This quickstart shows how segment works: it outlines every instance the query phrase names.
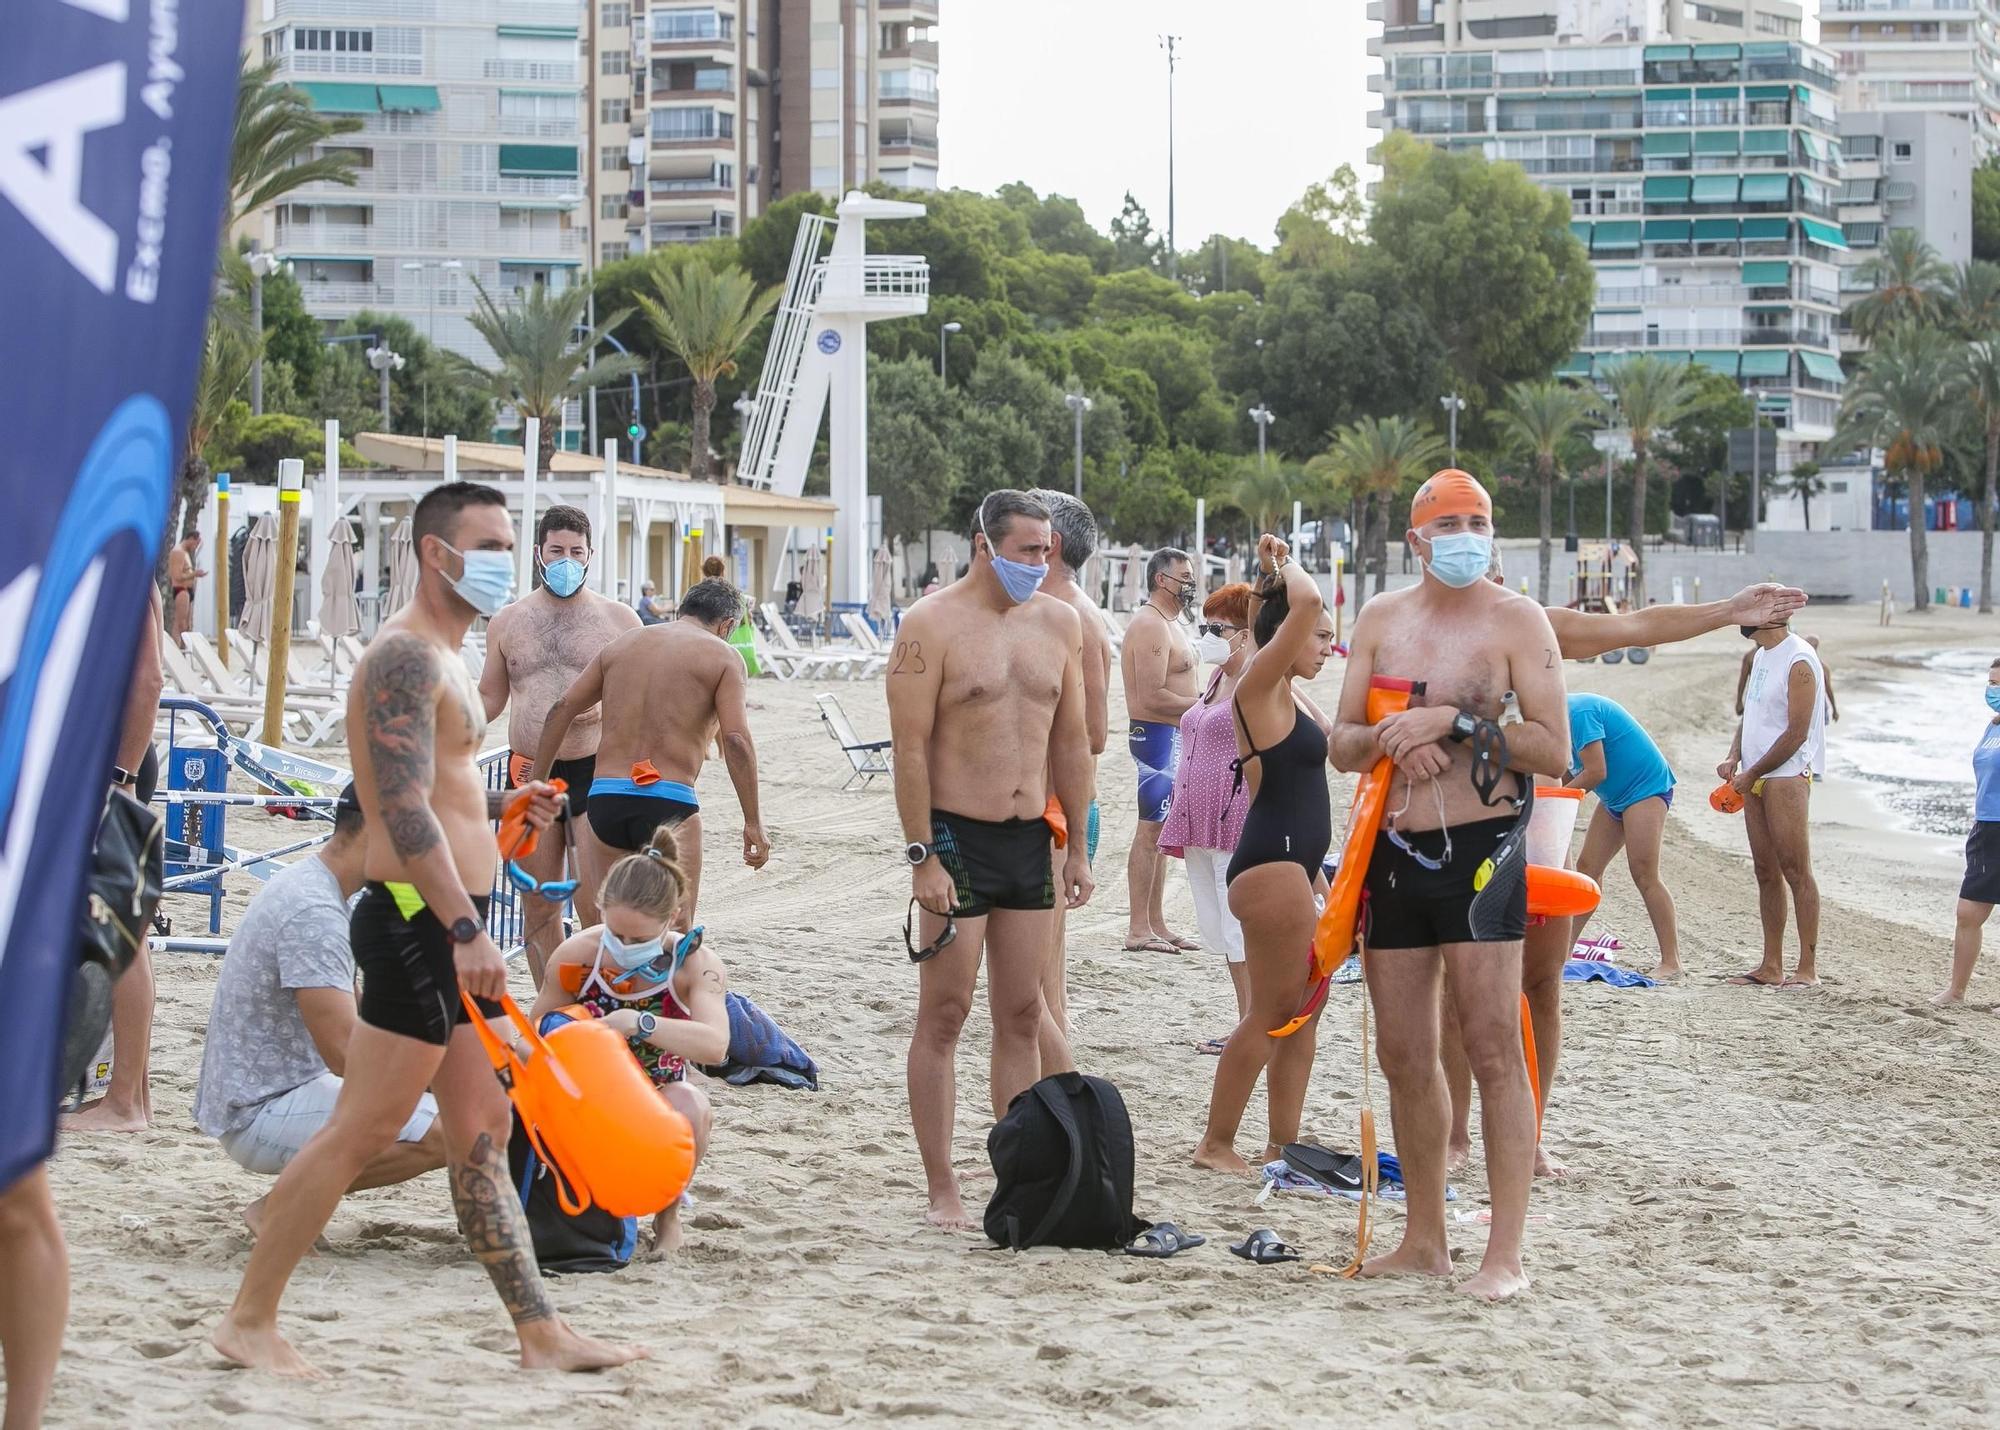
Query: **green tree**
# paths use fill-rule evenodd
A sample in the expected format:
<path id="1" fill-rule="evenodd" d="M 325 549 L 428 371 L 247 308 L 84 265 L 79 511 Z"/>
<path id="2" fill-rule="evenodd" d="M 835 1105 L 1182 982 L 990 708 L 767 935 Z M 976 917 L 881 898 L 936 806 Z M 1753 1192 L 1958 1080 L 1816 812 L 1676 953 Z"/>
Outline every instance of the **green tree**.
<path id="1" fill-rule="evenodd" d="M 1572 353 L 1586 328 L 1597 290 L 1588 255 L 1570 232 L 1568 200 L 1540 188 L 1516 165 L 1440 150 L 1398 130 L 1381 145 L 1382 179 L 1369 225 L 1376 260 L 1388 266 L 1400 288 L 1415 301 L 1444 345 L 1458 390 L 1478 410 L 1512 382 L 1545 377 Z"/>
<path id="2" fill-rule="evenodd" d="M 1356 173 L 1350 164 L 1342 163 L 1327 180 L 1312 183 L 1277 221 L 1275 232 L 1279 241 L 1273 261 L 1284 268 L 1331 268 L 1348 256 L 1365 232 L 1366 211 Z"/>
<path id="3" fill-rule="evenodd" d="M 1811 531 L 1810 504 L 1812 500 L 1825 494 L 1828 482 L 1821 474 L 1822 469 L 1817 462 L 1806 460 L 1796 462 L 1790 471 L 1779 476 L 1774 484 L 1781 492 L 1799 499 L 1803 512 L 1805 529 Z"/>
<path id="4" fill-rule="evenodd" d="M 493 398 L 464 384 L 458 358 L 428 341 L 419 325 L 402 316 L 365 310 L 339 323 L 332 337 L 355 339 L 323 346 L 312 384 L 300 390 L 289 405 L 273 402 L 267 371 L 267 411 L 286 411 L 318 421 L 336 418 L 345 434 L 380 429 L 379 376 L 366 363 L 365 350 L 370 345 L 385 346 L 405 358 L 403 368 L 391 374 L 390 430 L 403 433 L 454 434 L 481 441 L 490 439 L 494 423 Z"/>
<path id="5" fill-rule="evenodd" d="M 1375 589 L 1379 594 L 1386 584 L 1386 536 L 1389 517 L 1400 498 L 1442 465 L 1448 452 L 1441 438 L 1405 417 L 1374 418 L 1363 418 L 1336 432 L 1321 470 L 1329 469 L 1360 514 L 1358 552 L 1366 552 L 1375 570 Z M 1356 560 L 1354 608 L 1357 619 L 1366 597 L 1363 585 L 1363 561 Z"/>
<path id="6" fill-rule="evenodd" d="M 875 362 L 869 366 L 869 463 L 872 487 L 882 496 L 884 536 L 912 541 L 939 524 L 960 481 L 958 455 L 945 439 L 957 420 L 957 401 L 931 365 L 910 357 L 899 362 Z"/>
<path id="7" fill-rule="evenodd" d="M 1517 384 L 1510 388 L 1495 421 L 1501 437 L 1534 463 L 1538 504 L 1539 568 L 1538 602 L 1549 605 L 1552 556 L 1552 496 L 1564 449 L 1591 426 L 1597 405 L 1590 394 L 1565 382 L 1551 379 Z"/>
<path id="8" fill-rule="evenodd" d="M 196 530 L 200 513 L 208 498 L 210 468 L 204 455 L 228 416 L 230 407 L 246 389 L 257 346 L 246 321 L 226 311 L 211 311 L 206 324 L 203 350 L 191 407 L 176 498 L 180 508 L 180 540 Z"/>
<path id="9" fill-rule="evenodd" d="M 583 321 L 590 294 L 582 284 L 555 291 L 545 284 L 530 285 L 504 307 L 496 303 L 475 276 L 476 302 L 470 324 L 495 355 L 495 365 L 488 370 L 455 353 L 449 364 L 461 386 L 515 406 L 521 417 L 539 419 L 539 464 L 547 472 L 555 449 L 563 403 L 597 386 L 626 378 L 643 367 L 638 357 L 616 354 L 600 356 L 592 367 L 585 359 L 630 313 L 619 310 L 590 328 Z"/>
<path id="10" fill-rule="evenodd" d="M 1111 240 L 1094 230 L 1079 204 L 1073 199 L 1052 193 L 1040 198 L 1031 186 L 1018 182 L 1003 185 L 997 192 L 998 199 L 1023 217 L 1031 243 L 1042 253 L 1054 256 L 1081 257 L 1098 273 L 1109 271 L 1115 248 Z"/>
<path id="11" fill-rule="evenodd" d="M 1144 454 L 1136 466 L 1121 472 L 1118 465 L 1086 458 L 1085 499 L 1098 517 L 1107 538 L 1151 546 L 1176 539 L 1192 525 L 1193 502 L 1172 454 L 1157 448 Z M 1068 481 L 1057 483 L 1066 490 Z"/>
<path id="12" fill-rule="evenodd" d="M 1972 248 L 1975 259 L 2000 262 L 2000 165 L 1990 158 L 1973 172 L 1971 188 L 1972 222 Z"/>
<path id="13" fill-rule="evenodd" d="M 1729 484 L 1730 474 L 1730 432 L 1751 426 L 1754 407 L 1734 378 L 1698 365 L 1690 369 L 1689 406 L 1657 442 L 1660 454 L 1680 475 L 1670 491 L 1669 511 L 1704 510 L 1709 504 L 1727 527 L 1727 493 L 1735 488 Z"/>
<path id="14" fill-rule="evenodd" d="M 1644 562 L 1649 464 L 1653 442 L 1687 414 L 1698 396 L 1698 384 L 1689 365 L 1651 356 L 1637 356 L 1612 364 L 1604 378 L 1617 407 L 1618 422 L 1629 432 L 1633 450 L 1633 490 L 1628 529 L 1630 551 L 1632 600 L 1642 608 L 1645 603 Z"/>
<path id="15" fill-rule="evenodd" d="M 1083 323 L 1096 289 L 1096 275 L 1089 260 L 1079 255 L 1032 251 L 1000 259 L 997 272 L 1004 301 L 1034 318 L 1057 327 L 1073 327 Z"/>
<path id="16" fill-rule="evenodd" d="M 1974 259 L 1952 268 L 1940 284 L 1938 298 L 1942 313 L 1958 336 L 1968 341 L 1976 341 L 2000 332 L 2000 264 Z"/>
<path id="17" fill-rule="evenodd" d="M 1127 191 L 1120 214 L 1110 222 L 1110 235 L 1113 247 L 1110 266 L 1115 271 L 1136 269 L 1157 270 L 1163 267 L 1164 241 L 1153 229 L 1149 214 L 1132 193 Z"/>
<path id="18" fill-rule="evenodd" d="M 1979 507 L 1980 527 L 1982 536 L 1980 612 L 1992 612 L 1992 574 L 1996 499 L 2000 497 L 2000 334 L 1970 343 L 1964 353 L 1969 394 L 1975 407 L 1984 448 L 1983 487 Z"/>
<path id="19" fill-rule="evenodd" d="M 1118 271 L 1097 281 L 1089 313 L 1091 321 L 1107 324 L 1138 322 L 1161 322 L 1191 324 L 1195 321 L 1198 305 L 1197 300 L 1178 284 L 1153 272 L 1137 269 Z"/>
<path id="20" fill-rule="evenodd" d="M 736 373 L 735 355 L 776 304 L 781 293 L 774 287 L 759 293 L 751 276 L 739 267 L 717 272 L 702 265 L 686 265 L 677 270 L 661 270 L 656 276 L 653 295 L 639 294 L 639 302 L 661 343 L 674 353 L 693 378 L 691 476 L 696 480 L 708 479 L 710 416 L 716 404 L 716 379 Z"/>
<path id="21" fill-rule="evenodd" d="M 324 470 L 324 426 L 306 417 L 290 413 L 251 414 L 248 403 L 239 399 L 229 404 L 223 421 L 211 436 L 205 457 L 212 470 L 229 472 L 235 480 L 263 484 L 275 484 L 281 459 L 299 459 L 309 475 Z M 358 450 L 343 440 L 340 446 L 342 471 L 349 471 L 370 465 Z"/>
<path id="22" fill-rule="evenodd" d="M 1870 342 L 1895 323 L 1928 318 L 1936 311 L 1942 291 L 1952 272 L 1938 257 L 1935 250 L 1913 229 L 1890 227 L 1879 250 L 1858 268 L 1856 278 L 1873 290 L 1852 305 L 1849 316 L 1855 331 Z"/>
<path id="23" fill-rule="evenodd" d="M 266 364 L 266 404 L 271 406 L 270 367 L 273 362 L 287 363 L 299 388 L 308 390 L 316 380 L 323 347 L 323 327 L 307 310 L 300 285 L 288 267 L 281 265 L 262 280 L 263 348 Z"/>
<path id="24" fill-rule="evenodd" d="M 230 224 L 307 184 L 330 183 L 351 187 L 357 182 L 351 154 L 314 152 L 336 137 L 362 129 L 357 117 L 324 115 L 316 111 L 302 89 L 278 79 L 276 62 L 250 66 L 246 55 L 240 71 L 230 155 Z"/>
<path id="25" fill-rule="evenodd" d="M 834 206 L 814 189 L 788 194 L 771 205 L 744 227 L 737 241 L 737 260 L 750 274 L 760 288 L 785 283 L 801 219 L 807 215 L 831 216 Z"/>
<path id="26" fill-rule="evenodd" d="M 1255 458 L 1245 458 L 1238 478 L 1228 498 L 1229 503 L 1248 516 L 1255 533 L 1289 533 L 1289 518 L 1297 487 L 1295 478 L 1280 466 L 1259 465 Z"/>
<path id="27" fill-rule="evenodd" d="M 1249 242 L 1218 233 L 1213 235 L 1200 246 L 1181 255 L 1179 266 L 1182 279 L 1205 297 L 1222 292 L 1235 292 L 1261 297 L 1265 290 L 1270 259 L 1265 253 Z"/>
<path id="28" fill-rule="evenodd" d="M 1906 485 L 1909 507 L 1909 525 L 1915 610 L 1928 611 L 1930 604 L 1925 498 L 1925 480 L 1943 464 L 1945 450 L 1960 427 L 1968 393 L 1965 354 L 1958 344 L 1935 328 L 1913 323 L 1891 327 L 1882 333 L 1844 394 L 1840 425 L 1828 450 L 1843 451 L 1866 445 L 1884 449 L 1887 476 Z"/>

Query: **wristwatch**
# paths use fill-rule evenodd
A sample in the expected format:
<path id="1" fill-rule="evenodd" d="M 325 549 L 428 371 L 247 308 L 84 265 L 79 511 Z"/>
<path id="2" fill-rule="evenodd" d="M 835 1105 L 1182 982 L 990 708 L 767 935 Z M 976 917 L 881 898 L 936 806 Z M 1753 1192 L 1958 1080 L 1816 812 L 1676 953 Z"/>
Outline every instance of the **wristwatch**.
<path id="1" fill-rule="evenodd" d="M 649 1040 L 657 1027 L 658 1019 L 652 1012 L 642 1011 L 637 1014 L 636 1025 L 636 1034 L 642 1040 Z"/>
<path id="2" fill-rule="evenodd" d="M 906 859 L 912 867 L 920 866 L 928 860 L 934 852 L 933 846 L 922 842 L 911 842 L 906 847 Z"/>
<path id="3" fill-rule="evenodd" d="M 455 945 L 469 944 L 477 939 L 482 933 L 482 926 L 470 916 L 459 918 L 449 926 L 447 931 L 449 939 Z"/>
<path id="4" fill-rule="evenodd" d="M 1472 716 L 1463 711 L 1459 711 L 1454 718 L 1449 733 L 1449 738 L 1456 742 L 1463 742 L 1471 739 L 1476 733 L 1480 722 Z"/>
<path id="5" fill-rule="evenodd" d="M 136 785 L 137 776 L 136 772 L 114 765 L 111 774 L 111 785 L 128 789 Z"/>

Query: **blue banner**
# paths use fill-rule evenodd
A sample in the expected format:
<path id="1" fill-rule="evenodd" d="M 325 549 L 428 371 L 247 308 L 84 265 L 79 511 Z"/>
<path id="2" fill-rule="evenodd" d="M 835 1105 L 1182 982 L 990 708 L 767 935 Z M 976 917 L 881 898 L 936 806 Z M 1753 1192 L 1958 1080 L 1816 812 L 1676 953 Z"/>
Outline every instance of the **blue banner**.
<path id="1" fill-rule="evenodd" d="M 243 14 L 242 0 L 7 0 L 0 14 L 0 269 L 7 281 L 0 326 L 0 508 L 7 526 L 0 547 L 0 1027 L 0 1188 L 46 1157 L 52 1143 L 64 1005 L 77 953 L 82 881 L 104 796 L 199 361 L 224 206 Z"/>

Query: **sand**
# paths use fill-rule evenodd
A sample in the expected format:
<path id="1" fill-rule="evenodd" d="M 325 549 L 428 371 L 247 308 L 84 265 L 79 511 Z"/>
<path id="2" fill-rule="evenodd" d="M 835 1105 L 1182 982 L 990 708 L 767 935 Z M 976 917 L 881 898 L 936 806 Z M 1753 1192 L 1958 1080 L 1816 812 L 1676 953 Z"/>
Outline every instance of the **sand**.
<path id="1" fill-rule="evenodd" d="M 1122 1087 L 1137 1125 L 1139 1212 L 1208 1235 L 1210 1245 L 1165 1263 L 1045 1250 L 1016 1255 L 918 1226 L 922 1185 L 901 1074 L 916 983 L 897 932 L 907 894 L 889 785 L 843 795 L 844 764 L 813 712 L 814 691 L 834 687 L 863 734 L 887 733 L 881 683 L 756 685 L 754 719 L 775 856 L 761 874 L 730 866 L 732 797 L 720 769 L 705 778 L 712 844 L 703 919 L 735 982 L 777 1016 L 821 1062 L 822 1092 L 718 1088 L 718 1127 L 685 1251 L 663 1263 L 555 1283 L 559 1307 L 582 1328 L 651 1345 L 652 1363 L 586 1379 L 523 1375 L 486 1279 L 462 1252 L 441 1178 L 349 1198 L 292 1286 L 284 1327 L 336 1379 L 312 1388 L 226 1368 L 204 1339 L 236 1287 L 249 1247 L 237 1210 L 270 1184 L 241 1171 L 191 1126 L 190 1106 L 217 963 L 201 957 L 160 958 L 152 1132 L 66 1141 L 52 1172 L 74 1255 L 74 1294 L 52 1425 L 818 1424 L 904 1418 L 1005 1423 L 1238 1423 L 1963 1425 L 2000 1418 L 1994 1085 L 2000 1058 L 1993 964 L 1974 985 L 1975 1008 L 1936 1012 L 1959 866 L 1936 846 L 1885 832 L 1863 796 L 1830 788 L 1818 800 L 1825 987 L 1801 994 L 1727 988 L 1716 978 L 1755 962 L 1755 902 L 1740 829 L 1705 808 L 1742 643 L 1729 631 L 1656 656 L 1647 667 L 1570 666 L 1574 686 L 1616 694 L 1658 731 L 1685 782 L 1665 853 L 1692 980 L 1658 992 L 1574 988 L 1548 1141 L 1576 1174 L 1537 1188 L 1527 1250 L 1533 1291 L 1507 1307 L 1476 1305 L 1434 1284 L 1356 1284 L 1231 1258 L 1224 1245 L 1266 1224 L 1328 1263 L 1352 1250 L 1353 1207 L 1283 1198 L 1255 1207 L 1255 1184 L 1189 1167 L 1215 1065 L 1189 1047 L 1230 1024 L 1228 986 L 1217 956 L 1121 953 L 1133 767 L 1118 747 L 1104 760 L 1101 895 L 1070 927 L 1077 1056 Z M 1988 642 L 1992 624 L 1954 611 L 1877 630 L 1872 610 L 1825 609 L 1807 620 L 1846 683 L 1865 678 L 1868 655 Z M 1337 993 L 1307 1111 L 1309 1136 L 1352 1147 L 1356 1129 L 1356 993 Z M 987 1045 L 982 1011 L 962 1047 L 959 1157 L 975 1207 L 992 1188 L 984 1154 Z M 1651 934 L 1621 863 L 1610 872 L 1603 921 L 1647 964 Z M 1476 1263 L 1485 1229 L 1466 1223 L 1451 1233 L 1461 1276 Z M 1192 930 L 1192 904 L 1176 872 L 1169 915 Z M 1473 1212 L 1484 1199 L 1476 1158 L 1457 1205 Z M 1243 1140 L 1262 1137 L 1260 1097 Z"/>

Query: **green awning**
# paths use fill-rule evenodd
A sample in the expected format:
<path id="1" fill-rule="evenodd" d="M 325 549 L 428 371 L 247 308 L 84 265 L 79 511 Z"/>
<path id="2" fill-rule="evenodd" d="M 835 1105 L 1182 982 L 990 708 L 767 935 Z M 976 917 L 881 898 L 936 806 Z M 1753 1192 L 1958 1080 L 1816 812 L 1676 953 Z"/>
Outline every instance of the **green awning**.
<path id="1" fill-rule="evenodd" d="M 1719 219 L 1697 219 L 1693 228 L 1693 237 L 1696 242 L 1735 241 L 1739 235 L 1738 220 L 1731 218 Z"/>
<path id="2" fill-rule="evenodd" d="M 1759 287 L 1788 287 L 1790 280 L 1790 265 L 1783 261 L 1747 261 L 1742 265 L 1741 280 L 1745 285 Z"/>
<path id="3" fill-rule="evenodd" d="M 1754 174 L 1744 176 L 1741 187 L 1741 199 L 1746 202 L 1784 202 L 1790 198 L 1790 175 L 1779 174 Z"/>
<path id="4" fill-rule="evenodd" d="M 1575 352 L 1556 369 L 1556 376 L 1579 377 L 1586 377 L 1590 374 L 1592 366 L 1592 358 L 1588 353 Z"/>
<path id="5" fill-rule="evenodd" d="M 1804 237 L 1823 246 L 1846 251 L 1848 246 L 1842 232 L 1839 227 L 1809 217 L 1800 219 L 1800 224 Z"/>
<path id="6" fill-rule="evenodd" d="M 1688 177 L 1670 176 L 1647 177 L 1643 184 L 1643 196 L 1645 200 L 1657 202 L 1684 202 L 1688 199 L 1692 182 Z"/>
<path id="7" fill-rule="evenodd" d="M 1594 225 L 1590 222 L 1572 221 L 1569 226 L 1571 233 L 1588 248 Z"/>
<path id="8" fill-rule="evenodd" d="M 359 114 L 379 112 L 380 106 L 377 87 L 371 84 L 320 82 L 298 82 L 293 86 L 305 94 L 313 109 L 322 113 Z"/>
<path id="9" fill-rule="evenodd" d="M 1695 352 L 1693 359 L 1694 363 L 1733 379 L 1738 375 L 1740 355 L 1737 351 L 1721 350 L 1704 350 Z"/>
<path id="10" fill-rule="evenodd" d="M 1771 240 L 1787 240 L 1790 236 L 1789 220 L 1782 218 L 1745 218 L 1742 223 L 1742 238 L 1746 241 Z"/>
<path id="11" fill-rule="evenodd" d="M 1745 57 L 1752 59 L 1795 59 L 1795 53 L 1792 45 L 1785 41 L 1750 42 L 1745 48 Z"/>
<path id="12" fill-rule="evenodd" d="M 440 109 L 439 91 L 435 86 L 421 85 L 385 85 L 378 86 L 381 109 L 386 112 L 434 112 Z"/>
<path id="13" fill-rule="evenodd" d="M 1691 152 L 1691 136 L 1685 133 L 1648 133 L 1643 136 L 1642 152 L 1646 156 L 1685 156 Z"/>
<path id="14" fill-rule="evenodd" d="M 1734 203 L 1738 198 L 1739 181 L 1736 175 L 1705 175 L 1696 177 L 1693 182 L 1692 199 L 1694 203 Z"/>
<path id="15" fill-rule="evenodd" d="M 499 173 L 503 175 L 575 175 L 578 171 L 576 146 L 520 144 L 500 144 L 498 158 Z"/>
<path id="16" fill-rule="evenodd" d="M 1645 62 L 1687 60 L 1692 57 L 1692 51 L 1689 45 L 1650 45 L 1644 49 L 1643 58 Z"/>
<path id="17" fill-rule="evenodd" d="M 1788 154 L 1790 149 L 1789 130 L 1752 130 L 1745 133 L 1743 140 L 1743 153 L 1751 155 Z"/>
<path id="18" fill-rule="evenodd" d="M 1754 85 L 1746 87 L 1744 92 L 1746 100 L 1755 101 L 1784 100 L 1791 97 L 1791 89 L 1785 85 Z"/>
<path id="19" fill-rule="evenodd" d="M 1741 358 L 1740 375 L 1745 378 L 1764 377 L 1782 378 L 1789 375 L 1789 351 L 1781 349 L 1744 351 Z"/>
<path id="20" fill-rule="evenodd" d="M 1593 238 L 1593 251 L 1601 252 L 1610 249 L 1628 249 L 1637 247 L 1641 240 L 1641 224 L 1636 221 L 1612 221 L 1597 223 Z"/>
<path id="21" fill-rule="evenodd" d="M 1694 134 L 1694 152 L 1699 155 L 1732 155 L 1738 152 L 1740 145 L 1740 136 L 1737 131 L 1729 130 L 1716 131 L 1704 130 Z"/>
<path id="22" fill-rule="evenodd" d="M 1817 141 L 1812 133 L 1802 129 L 1799 133 L 1799 140 L 1802 151 L 1809 160 L 1820 161 L 1824 157 Z"/>
<path id="23" fill-rule="evenodd" d="M 577 27 L 506 24 L 497 27 L 497 35 L 504 37 L 554 39 L 576 39 L 579 33 Z"/>
<path id="24" fill-rule="evenodd" d="M 1837 384 L 1846 381 L 1845 374 L 1838 359 L 1832 355 L 1813 351 L 1801 350 L 1800 357 L 1807 375 L 1820 380 Z"/>
<path id="25" fill-rule="evenodd" d="M 1645 221 L 1643 235 L 1645 242 L 1663 242 L 1684 243 L 1690 240 L 1691 224 L 1685 219 L 1654 219 Z"/>
<path id="26" fill-rule="evenodd" d="M 1739 59 L 1742 53 L 1741 45 L 1732 43 L 1713 43 L 1695 45 L 1693 53 L 1694 60 L 1706 60 Z"/>
<path id="27" fill-rule="evenodd" d="M 1692 354 L 1687 350 L 1655 350 L 1648 355 L 1662 362 L 1676 364 L 1686 364 L 1691 360 Z"/>
<path id="28" fill-rule="evenodd" d="M 1704 86 L 1696 89 L 1696 98 L 1703 100 L 1736 100 L 1740 94 L 1739 87 L 1734 85 Z"/>
<path id="29" fill-rule="evenodd" d="M 1690 100 L 1693 94 L 1690 87 L 1662 87 L 1647 89 L 1645 96 L 1648 102 Z"/>

